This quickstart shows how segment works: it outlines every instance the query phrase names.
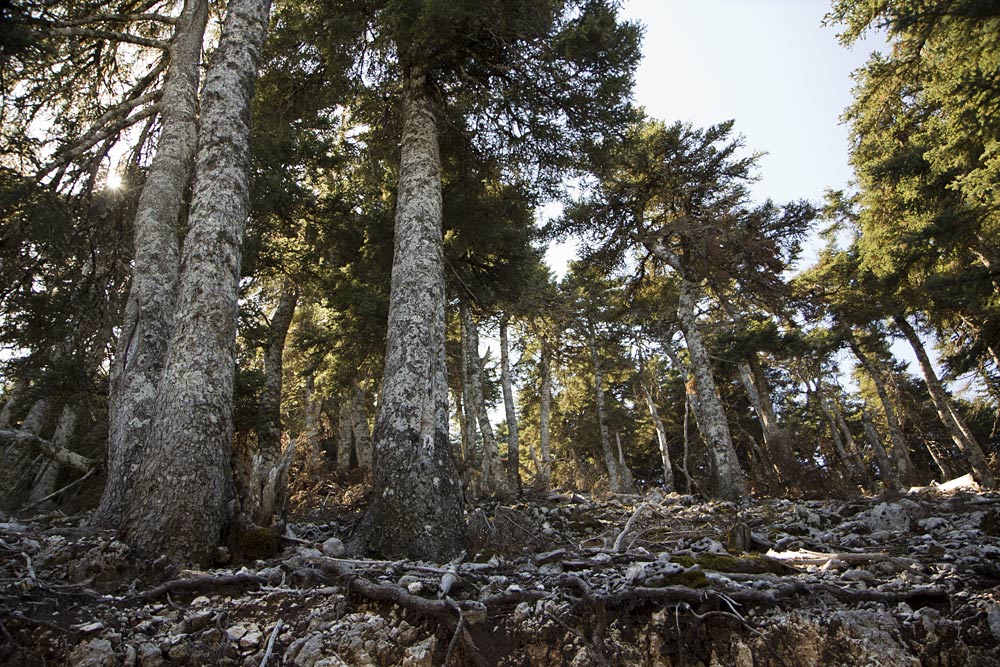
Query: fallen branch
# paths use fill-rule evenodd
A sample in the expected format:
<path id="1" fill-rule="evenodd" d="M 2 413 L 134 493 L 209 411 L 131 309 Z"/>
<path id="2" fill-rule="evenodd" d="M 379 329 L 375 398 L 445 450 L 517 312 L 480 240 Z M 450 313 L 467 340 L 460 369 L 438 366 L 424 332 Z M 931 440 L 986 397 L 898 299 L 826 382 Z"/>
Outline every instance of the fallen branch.
<path id="1" fill-rule="evenodd" d="M 622 551 L 625 538 L 645 510 L 651 506 L 646 502 L 642 502 L 635 510 L 626 523 L 623 529 L 614 542 L 613 551 L 617 553 Z"/>
<path id="2" fill-rule="evenodd" d="M 0 428 L 0 442 L 4 442 L 21 447 L 34 448 L 54 461 L 83 473 L 91 471 L 95 466 L 95 462 L 91 459 L 54 444 L 29 432 L 20 430 Z"/>
<path id="3" fill-rule="evenodd" d="M 146 602 L 154 600 L 171 592 L 197 590 L 196 589 L 239 585 L 266 584 L 270 578 L 246 572 L 234 574 L 224 575 L 211 575 L 207 574 L 168 581 L 150 590 L 131 597 L 131 599 Z"/>

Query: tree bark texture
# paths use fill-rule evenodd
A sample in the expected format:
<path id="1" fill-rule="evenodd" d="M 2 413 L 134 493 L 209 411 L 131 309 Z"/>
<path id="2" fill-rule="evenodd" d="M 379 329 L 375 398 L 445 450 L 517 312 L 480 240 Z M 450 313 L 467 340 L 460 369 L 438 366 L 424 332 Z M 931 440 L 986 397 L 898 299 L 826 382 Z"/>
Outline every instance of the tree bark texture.
<path id="1" fill-rule="evenodd" d="M 336 468 L 339 474 L 346 474 L 350 469 L 351 465 L 351 454 L 354 449 L 353 436 L 353 428 L 351 412 L 351 407 L 346 400 L 342 400 L 338 410 L 338 433 L 336 447 Z"/>
<path id="2" fill-rule="evenodd" d="M 922 343 L 914 328 L 903 315 L 897 315 L 893 318 L 896 325 L 910 344 L 918 361 L 927 387 L 940 419 L 951 437 L 968 462 L 973 474 L 981 485 L 987 488 L 993 488 L 996 482 L 980 446 L 953 405 L 951 399 L 937 375 Z"/>
<path id="3" fill-rule="evenodd" d="M 263 470 L 267 470 L 275 465 L 281 454 L 281 412 L 283 365 L 283 353 L 287 336 L 294 314 L 298 299 L 298 292 L 293 283 L 286 278 L 283 283 L 278 302 L 270 318 L 267 345 L 264 352 L 264 382 L 258 406 L 257 433 L 258 447 Z"/>
<path id="4" fill-rule="evenodd" d="M 893 463 L 892 477 L 897 485 L 901 486 L 906 483 L 915 481 L 914 476 L 914 468 L 897 414 L 882 377 L 881 370 L 872 358 L 863 351 L 852 332 L 847 341 L 850 349 L 871 379 L 878 395 L 886 421 L 891 445 L 890 450 Z"/>
<path id="5" fill-rule="evenodd" d="M 232 494 L 230 460 L 233 434 L 232 413 L 238 293 L 243 236 L 249 207 L 250 107 L 269 18 L 270 0 L 230 0 L 218 48 L 207 72 L 203 95 L 199 147 L 188 232 L 185 239 L 174 322 L 149 434 L 150 443 L 143 457 L 125 514 L 123 537 L 138 554 L 165 554 L 176 562 L 205 561 L 212 557 L 231 516 L 228 500 Z"/>
<path id="6" fill-rule="evenodd" d="M 40 457 L 36 454 L 36 449 L 46 450 L 44 445 L 52 445 L 48 441 L 42 440 L 41 436 L 52 415 L 53 403 L 49 398 L 41 398 L 34 401 L 18 430 L 8 429 L 0 430 L 0 441 L 7 443 L 3 454 L 2 467 L 0 467 L 0 505 L 8 507 L 18 507 L 23 503 L 25 491 L 24 476 L 34 474 L 35 461 L 40 461 Z"/>
<path id="7" fill-rule="evenodd" d="M 519 435 L 515 405 L 513 395 L 509 354 L 508 319 L 504 317 L 500 319 L 499 329 L 501 368 L 501 380 L 508 434 L 507 482 L 509 486 L 515 494 L 519 496 L 521 492 Z"/>
<path id="8" fill-rule="evenodd" d="M 552 473 L 550 439 L 551 391 L 551 350 L 547 340 L 543 338 L 540 352 L 539 425 L 539 444 L 541 460 L 541 475 L 544 487 L 548 489 L 551 485 L 551 477 Z"/>
<path id="9" fill-rule="evenodd" d="M 609 477 L 609 485 L 612 493 L 622 493 L 622 481 L 614 452 L 611 445 L 605 403 L 605 396 L 603 384 L 603 371 L 597 346 L 596 334 L 592 324 L 588 321 L 588 342 L 590 350 L 594 377 L 594 389 L 597 412 L 601 450 Z"/>
<path id="10" fill-rule="evenodd" d="M 106 486 L 94 518 L 95 524 L 118 525 L 124 504 L 131 495 L 135 476 L 147 445 L 148 431 L 155 405 L 157 387 L 163 369 L 175 305 L 175 289 L 179 266 L 178 222 L 190 178 L 198 140 L 198 97 L 202 44 L 208 13 L 208 2 L 204 0 L 186 0 L 177 25 L 161 100 L 161 133 L 137 207 L 134 244 L 135 252 L 131 284 L 111 372 L 109 404 L 109 432 Z"/>
<path id="11" fill-rule="evenodd" d="M 723 498 L 733 500 L 744 496 L 747 492 L 747 483 L 733 444 L 721 398 L 715 383 L 708 354 L 697 322 L 696 307 L 700 294 L 699 285 L 682 276 L 677 312 L 682 331 L 687 345 L 698 398 L 700 417 L 699 426 L 708 443 L 718 495 Z"/>
<path id="12" fill-rule="evenodd" d="M 445 295 L 439 142 L 436 115 L 424 75 L 412 69 L 403 79 L 403 125 L 384 375 L 374 433 L 374 492 L 365 521 L 367 547 L 384 556 L 445 561 L 463 550 L 465 539 L 462 494 L 448 436 L 448 394 L 445 347 Z"/>
<path id="13" fill-rule="evenodd" d="M 471 373 L 475 363 L 470 352 L 469 333 L 467 329 L 466 322 L 469 318 L 467 305 L 460 303 L 461 373 L 463 418 L 461 422 L 463 451 L 462 458 L 466 470 L 471 471 L 475 468 L 475 457 L 474 453 L 476 449 L 478 412 Z"/>

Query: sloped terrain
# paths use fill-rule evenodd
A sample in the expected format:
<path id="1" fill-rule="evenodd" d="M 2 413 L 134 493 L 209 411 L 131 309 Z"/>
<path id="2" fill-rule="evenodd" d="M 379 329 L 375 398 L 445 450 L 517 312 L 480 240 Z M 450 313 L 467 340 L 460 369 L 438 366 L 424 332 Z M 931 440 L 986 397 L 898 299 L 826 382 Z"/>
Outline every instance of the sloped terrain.
<path id="1" fill-rule="evenodd" d="M 81 528 L 87 516 L 7 517 L 0 526 L 0 663 L 7 665 L 72 665 L 85 667 L 191 665 L 328 667 L 333 666 L 529 665 L 548 666 L 633 665 L 702 667 L 1000 665 L 1000 495 L 963 493 L 833 501 L 754 500 L 736 504 L 654 492 L 646 497 L 621 496 L 601 501 L 574 494 L 549 494 L 516 504 L 483 503 L 470 511 L 473 553 L 451 564 L 369 560 L 344 554 L 357 508 L 343 505 L 302 513 L 280 537 L 263 530 L 243 537 L 242 550 L 251 557 L 210 571 L 174 571 L 159 563 L 136 565 L 114 534 Z"/>

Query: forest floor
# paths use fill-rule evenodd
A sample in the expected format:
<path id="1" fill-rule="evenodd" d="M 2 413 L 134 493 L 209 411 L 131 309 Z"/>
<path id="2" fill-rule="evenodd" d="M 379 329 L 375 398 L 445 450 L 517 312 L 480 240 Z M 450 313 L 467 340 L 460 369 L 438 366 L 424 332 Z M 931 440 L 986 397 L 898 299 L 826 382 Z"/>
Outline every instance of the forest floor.
<path id="1" fill-rule="evenodd" d="M 173 570 L 155 562 L 138 569 L 114 534 L 84 528 L 88 515 L 0 516 L 0 665 L 92 667 L 182 665 L 248 667 L 299 667 L 476 665 L 705 667 L 1000 666 L 1000 495 L 979 493 L 924 493 L 844 500 L 749 499 L 739 504 L 657 493 L 599 499 L 568 493 L 531 496 L 517 503 L 481 503 L 470 512 L 473 548 L 467 557 L 448 563 L 365 560 L 344 555 L 343 546 L 360 511 L 359 492 L 327 482 L 310 507 L 300 509 L 279 538 L 265 531 L 246 536 L 242 548 L 261 557 L 205 571 Z"/>

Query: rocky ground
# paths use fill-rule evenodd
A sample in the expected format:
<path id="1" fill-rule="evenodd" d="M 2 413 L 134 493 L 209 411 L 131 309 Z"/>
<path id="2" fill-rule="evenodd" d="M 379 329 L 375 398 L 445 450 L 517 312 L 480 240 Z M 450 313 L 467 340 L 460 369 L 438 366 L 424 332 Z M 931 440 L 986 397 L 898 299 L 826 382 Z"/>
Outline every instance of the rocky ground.
<path id="1" fill-rule="evenodd" d="M 203 572 L 170 570 L 161 563 L 136 565 L 112 533 L 86 530 L 86 516 L 0 517 L 0 664 L 91 667 L 180 665 L 254 667 L 410 666 L 454 665 L 555 666 L 641 665 L 651 667 L 1000 666 L 1000 495 L 959 492 L 834 501 L 757 500 L 736 504 L 676 495 L 623 496 L 600 501 L 574 494 L 553 494 L 516 504 L 484 504 L 472 511 L 473 553 L 453 563 L 391 562 L 347 557 L 343 549 L 357 508 L 339 506 L 301 515 L 280 537 L 264 531 L 244 538 L 244 550 L 261 558 Z"/>

